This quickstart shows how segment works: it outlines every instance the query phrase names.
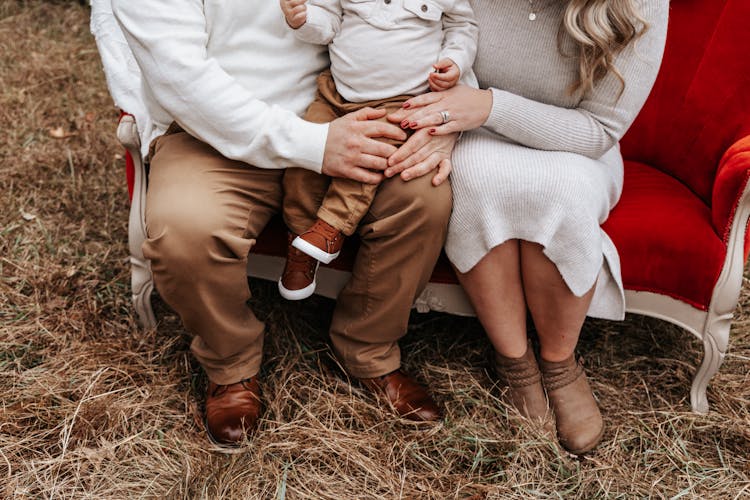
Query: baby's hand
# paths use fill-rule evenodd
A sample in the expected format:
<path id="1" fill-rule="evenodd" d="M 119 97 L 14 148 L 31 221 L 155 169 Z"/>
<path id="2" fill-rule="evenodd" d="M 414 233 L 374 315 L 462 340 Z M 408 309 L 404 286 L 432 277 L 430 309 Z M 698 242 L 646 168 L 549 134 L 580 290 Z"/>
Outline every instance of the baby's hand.
<path id="1" fill-rule="evenodd" d="M 280 5 L 285 17 L 287 23 L 292 29 L 297 29 L 306 23 L 306 0 L 280 0 Z"/>
<path id="2" fill-rule="evenodd" d="M 431 73 L 428 78 L 429 86 L 432 91 L 442 91 L 451 88 L 457 84 L 460 76 L 460 69 L 451 59 L 445 58 L 433 65 L 435 72 Z"/>

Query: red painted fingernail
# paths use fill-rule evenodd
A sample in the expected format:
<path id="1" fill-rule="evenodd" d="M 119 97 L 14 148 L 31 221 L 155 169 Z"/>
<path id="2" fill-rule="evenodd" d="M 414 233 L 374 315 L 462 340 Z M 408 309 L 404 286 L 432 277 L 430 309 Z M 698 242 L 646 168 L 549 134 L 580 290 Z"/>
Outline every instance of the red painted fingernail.
<path id="1" fill-rule="evenodd" d="M 403 104 L 403 108 L 408 108 L 410 107 L 410 103 L 406 102 Z"/>
<path id="2" fill-rule="evenodd" d="M 430 135 L 431 134 L 434 134 L 436 131 L 437 130 L 433 128 L 429 130 Z"/>
<path id="3" fill-rule="evenodd" d="M 414 128 L 418 126 L 417 122 L 410 122 L 409 126 L 412 128 Z"/>
<path id="4" fill-rule="evenodd" d="M 401 127 L 404 128 L 409 125 L 409 121 L 407 120 L 403 120 L 401 123 Z"/>

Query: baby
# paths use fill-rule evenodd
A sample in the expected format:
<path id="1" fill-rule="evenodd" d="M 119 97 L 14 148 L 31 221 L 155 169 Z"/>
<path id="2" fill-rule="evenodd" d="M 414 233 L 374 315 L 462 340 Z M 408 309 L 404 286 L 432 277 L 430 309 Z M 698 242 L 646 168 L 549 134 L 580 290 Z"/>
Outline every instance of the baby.
<path id="1" fill-rule="evenodd" d="M 309 43 L 329 45 L 331 68 L 318 77 L 318 95 L 303 117 L 308 121 L 326 123 L 346 114 L 367 107 L 395 111 L 410 97 L 432 90 L 439 91 L 453 87 L 460 80 L 473 81 L 471 70 L 477 47 L 477 26 L 468 0 L 302 0 L 279 0 L 286 20 L 298 39 Z M 378 186 L 340 178 L 330 178 L 305 169 L 291 168 L 285 171 L 283 211 L 285 221 L 291 232 L 300 236 L 291 235 L 287 261 L 279 286 L 280 294 L 291 301 L 309 297 L 315 290 L 315 278 L 318 262 L 329 263 L 338 256 L 345 237 L 352 234 L 368 210 Z M 381 139 L 397 146 L 402 142 Z"/>

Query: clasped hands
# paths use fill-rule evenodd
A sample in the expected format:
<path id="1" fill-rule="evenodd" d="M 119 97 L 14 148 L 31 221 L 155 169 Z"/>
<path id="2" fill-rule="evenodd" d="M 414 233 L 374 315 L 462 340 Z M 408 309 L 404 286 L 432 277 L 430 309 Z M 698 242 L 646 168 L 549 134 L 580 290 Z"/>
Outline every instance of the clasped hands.
<path id="1" fill-rule="evenodd" d="M 386 115 L 386 111 L 366 108 L 333 121 L 330 126 L 323 166 L 323 173 L 333 176 L 349 178 L 368 183 L 379 183 L 384 177 L 391 177 L 398 174 L 406 181 L 438 169 L 432 180 L 433 185 L 438 185 L 447 179 L 452 167 L 450 157 L 458 132 L 478 128 L 486 122 L 492 107 L 492 94 L 490 90 L 475 89 L 464 85 L 457 85 L 451 89 L 419 95 L 407 100 L 401 109 L 387 116 L 388 123 L 376 120 Z M 403 141 L 407 136 L 403 129 L 417 130 L 400 148 L 378 141 L 378 136 Z M 451 118 L 444 122 L 445 113 Z"/>
<path id="2" fill-rule="evenodd" d="M 418 130 L 399 148 L 378 140 L 379 137 L 402 141 L 406 138 L 406 133 L 395 124 L 377 120 L 387 115 L 384 109 L 365 108 L 330 122 L 323 162 L 322 173 L 330 176 L 347 178 L 366 183 L 376 184 L 387 178 L 399 175 L 406 181 L 425 175 L 436 170 L 431 183 L 436 186 L 444 182 L 449 176 L 451 169 L 450 155 L 456 140 L 457 134 L 438 136 L 430 135 L 427 129 Z"/>

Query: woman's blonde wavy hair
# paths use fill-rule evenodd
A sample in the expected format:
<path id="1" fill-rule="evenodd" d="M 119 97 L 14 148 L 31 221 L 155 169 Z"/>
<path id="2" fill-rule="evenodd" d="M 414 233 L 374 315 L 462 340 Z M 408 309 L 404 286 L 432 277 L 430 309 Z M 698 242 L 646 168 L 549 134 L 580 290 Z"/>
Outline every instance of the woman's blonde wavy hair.
<path id="1" fill-rule="evenodd" d="M 569 0 L 563 18 L 563 32 L 568 34 L 573 40 L 577 48 L 576 56 L 579 60 L 578 80 L 571 86 L 570 92 L 583 94 L 593 88 L 595 84 L 611 72 L 619 79 L 622 86 L 621 94 L 626 83 L 614 64 L 614 59 L 625 47 L 643 34 L 648 26 L 637 7 L 637 0 Z"/>

